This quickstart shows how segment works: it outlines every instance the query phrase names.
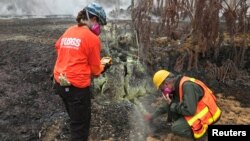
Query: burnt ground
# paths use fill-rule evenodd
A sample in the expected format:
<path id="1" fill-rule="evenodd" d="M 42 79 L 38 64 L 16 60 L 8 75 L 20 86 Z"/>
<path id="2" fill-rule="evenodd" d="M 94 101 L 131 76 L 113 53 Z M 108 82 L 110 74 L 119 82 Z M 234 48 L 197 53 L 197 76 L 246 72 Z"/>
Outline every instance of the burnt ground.
<path id="1" fill-rule="evenodd" d="M 45 140 L 43 141 L 56 140 L 67 140 L 69 135 L 68 126 L 68 118 L 63 107 L 62 103 L 58 96 L 53 94 L 51 84 L 50 77 L 53 67 L 55 59 L 54 43 L 69 25 L 75 24 L 72 19 L 57 19 L 49 18 L 47 19 L 18 19 L 0 20 L 0 140 L 5 141 L 16 141 L 20 140 L 24 141 Z M 112 105 L 99 105 L 97 100 L 93 98 L 91 129 L 91 134 L 92 140 L 130 140 L 129 137 L 137 135 L 134 131 L 139 129 L 131 128 L 128 124 L 128 116 L 131 112 L 132 106 L 128 103 L 112 103 Z M 221 119 L 217 124 L 250 124 L 250 96 L 249 85 L 225 85 L 218 83 L 214 83 L 211 88 L 215 90 L 219 106 L 221 106 L 223 113 Z M 165 140 L 179 140 L 163 134 L 156 137 L 148 137 L 148 140 L 159 140 L 159 138 L 169 138 Z"/>
<path id="2" fill-rule="evenodd" d="M 5 20 L 0 22 L 1 31 L 0 36 L 0 54 L 1 58 L 0 65 L 0 80 L 1 84 L 0 89 L 0 109 L 1 119 L 0 136 L 1 140 L 38 140 L 38 133 L 42 128 L 43 122 L 56 113 L 61 110 L 61 104 L 57 97 L 52 94 L 51 84 L 49 79 L 53 66 L 55 60 L 53 48 L 53 43 L 60 35 L 63 29 L 54 29 L 49 27 L 49 25 L 54 25 L 53 21 L 44 22 L 43 20 Z M 68 22 L 64 22 L 57 26 L 61 27 Z"/>

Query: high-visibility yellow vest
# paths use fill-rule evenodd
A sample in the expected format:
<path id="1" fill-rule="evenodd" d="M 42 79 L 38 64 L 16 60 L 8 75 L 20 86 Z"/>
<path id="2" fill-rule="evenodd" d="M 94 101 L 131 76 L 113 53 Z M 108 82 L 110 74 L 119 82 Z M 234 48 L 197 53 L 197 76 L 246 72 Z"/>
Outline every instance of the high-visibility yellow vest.
<path id="1" fill-rule="evenodd" d="M 181 80 L 179 86 L 179 92 L 180 102 L 184 101 L 183 100 L 183 93 L 182 89 L 183 83 L 187 81 L 191 81 L 197 84 L 203 88 L 204 94 L 201 100 L 198 102 L 196 111 L 194 115 L 192 116 L 184 116 L 184 117 L 192 129 L 194 138 L 198 139 L 199 138 L 203 136 L 207 130 L 208 126 L 216 122 L 219 118 L 221 114 L 221 111 L 219 107 L 217 106 L 216 101 L 216 97 L 214 96 L 212 91 L 202 82 L 196 79 L 184 76 Z"/>

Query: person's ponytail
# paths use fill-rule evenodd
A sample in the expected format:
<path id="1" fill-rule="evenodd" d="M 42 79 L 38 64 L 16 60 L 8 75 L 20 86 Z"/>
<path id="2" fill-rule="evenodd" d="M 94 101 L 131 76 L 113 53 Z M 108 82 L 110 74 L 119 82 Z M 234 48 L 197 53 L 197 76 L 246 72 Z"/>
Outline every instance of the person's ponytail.
<path id="1" fill-rule="evenodd" d="M 80 10 L 82 11 L 79 11 L 77 16 L 76 19 L 76 20 L 78 24 L 78 26 L 82 26 L 87 24 L 83 21 L 87 20 L 86 13 L 86 11 L 84 10 Z"/>

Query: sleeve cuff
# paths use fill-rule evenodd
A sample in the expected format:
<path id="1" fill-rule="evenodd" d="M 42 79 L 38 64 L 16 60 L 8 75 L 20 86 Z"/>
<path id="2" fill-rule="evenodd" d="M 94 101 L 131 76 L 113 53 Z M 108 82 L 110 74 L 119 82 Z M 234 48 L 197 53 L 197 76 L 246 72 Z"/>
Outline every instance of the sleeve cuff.
<path id="1" fill-rule="evenodd" d="M 170 111 L 174 112 L 175 111 L 176 103 L 172 102 L 171 102 L 169 106 L 170 107 Z"/>

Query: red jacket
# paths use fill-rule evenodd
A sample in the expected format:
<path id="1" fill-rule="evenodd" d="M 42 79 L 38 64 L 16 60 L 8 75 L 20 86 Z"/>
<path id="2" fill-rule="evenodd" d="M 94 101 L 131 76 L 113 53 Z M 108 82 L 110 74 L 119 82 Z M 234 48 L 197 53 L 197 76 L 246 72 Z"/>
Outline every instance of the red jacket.
<path id="1" fill-rule="evenodd" d="M 57 82 L 59 82 L 58 78 L 61 74 L 65 75 L 71 84 L 76 87 L 82 88 L 90 86 L 91 80 L 91 75 L 98 75 L 104 70 L 100 62 L 100 54 L 101 46 L 100 42 L 99 37 L 94 34 L 85 26 L 79 26 L 75 25 L 66 30 L 64 34 L 59 38 L 55 45 L 57 53 L 57 58 L 56 63 L 54 69 L 54 77 Z"/>

